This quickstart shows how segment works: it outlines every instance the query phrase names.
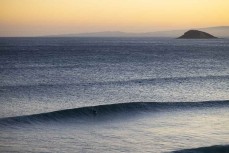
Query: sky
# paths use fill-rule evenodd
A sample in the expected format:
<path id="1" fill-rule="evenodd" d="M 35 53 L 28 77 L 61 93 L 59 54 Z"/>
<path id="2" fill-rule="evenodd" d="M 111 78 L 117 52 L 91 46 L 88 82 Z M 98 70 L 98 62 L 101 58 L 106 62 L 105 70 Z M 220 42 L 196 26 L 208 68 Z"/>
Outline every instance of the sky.
<path id="1" fill-rule="evenodd" d="M 65 34 L 91 32 L 108 31 L 140 32 L 148 32 L 168 30 L 182 29 L 206 27 L 219 26 L 229 26 L 229 0 L 0 0 L 0 36 L 37 36 L 57 34 Z"/>

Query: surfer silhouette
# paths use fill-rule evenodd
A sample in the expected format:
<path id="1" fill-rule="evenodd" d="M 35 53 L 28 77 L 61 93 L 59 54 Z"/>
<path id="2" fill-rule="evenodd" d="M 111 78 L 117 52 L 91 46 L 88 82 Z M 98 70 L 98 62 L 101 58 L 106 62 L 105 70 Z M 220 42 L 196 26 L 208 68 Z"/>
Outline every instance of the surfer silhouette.
<path id="1" fill-rule="evenodd" d="M 94 116 L 98 115 L 97 114 L 97 112 L 94 108 L 92 111 Z"/>

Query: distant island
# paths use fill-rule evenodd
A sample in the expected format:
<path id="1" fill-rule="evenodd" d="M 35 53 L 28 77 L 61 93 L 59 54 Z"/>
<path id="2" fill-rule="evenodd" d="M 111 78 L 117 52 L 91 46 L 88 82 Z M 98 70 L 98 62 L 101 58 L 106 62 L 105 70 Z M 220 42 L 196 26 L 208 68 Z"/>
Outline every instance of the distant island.
<path id="1" fill-rule="evenodd" d="M 196 30 L 190 30 L 186 32 L 184 34 L 178 38 L 179 39 L 215 39 L 218 38 L 208 33 L 202 31 Z"/>

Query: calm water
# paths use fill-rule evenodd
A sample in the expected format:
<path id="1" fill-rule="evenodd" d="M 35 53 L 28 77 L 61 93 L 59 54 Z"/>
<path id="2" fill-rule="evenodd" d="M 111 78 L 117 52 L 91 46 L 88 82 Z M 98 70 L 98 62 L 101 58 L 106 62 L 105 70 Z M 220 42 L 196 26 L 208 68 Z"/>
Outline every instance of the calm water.
<path id="1" fill-rule="evenodd" d="M 182 40 L 162 38 L 0 38 L 0 151 L 5 152 L 109 152 L 169 152 L 182 149 L 229 144 L 229 46 L 229 39 L 205 40 Z"/>

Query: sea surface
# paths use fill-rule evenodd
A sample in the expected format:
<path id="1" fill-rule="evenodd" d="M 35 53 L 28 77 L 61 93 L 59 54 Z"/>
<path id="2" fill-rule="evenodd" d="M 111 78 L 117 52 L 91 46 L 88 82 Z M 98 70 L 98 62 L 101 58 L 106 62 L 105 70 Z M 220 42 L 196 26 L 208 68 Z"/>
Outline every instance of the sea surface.
<path id="1" fill-rule="evenodd" d="M 95 153 L 110 152 L 114 153 L 127 152 L 137 153 L 142 152 L 160 153 L 165 152 L 193 152 L 197 151 L 206 153 L 213 152 L 229 152 L 229 39 L 195 40 L 185 40 L 169 38 L 38 38 L 0 38 L 0 152 L 11 152 L 23 153 L 27 152 L 36 153 L 58 152 L 63 153 L 76 152 Z"/>

